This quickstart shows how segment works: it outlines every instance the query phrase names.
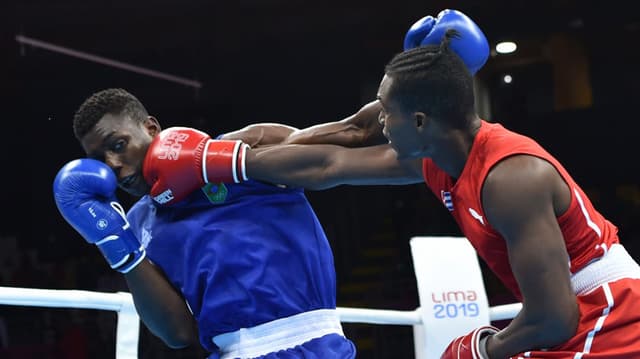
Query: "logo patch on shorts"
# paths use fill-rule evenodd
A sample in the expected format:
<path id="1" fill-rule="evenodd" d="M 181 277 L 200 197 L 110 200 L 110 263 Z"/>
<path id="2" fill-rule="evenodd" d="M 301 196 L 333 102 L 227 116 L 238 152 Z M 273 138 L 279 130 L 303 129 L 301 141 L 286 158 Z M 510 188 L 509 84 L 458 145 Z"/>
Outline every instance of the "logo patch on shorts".
<path id="1" fill-rule="evenodd" d="M 217 184 L 213 183 L 209 183 L 202 187 L 202 190 L 207 197 L 211 203 L 216 204 L 224 203 L 227 197 L 228 191 L 224 183 L 219 183 Z"/>

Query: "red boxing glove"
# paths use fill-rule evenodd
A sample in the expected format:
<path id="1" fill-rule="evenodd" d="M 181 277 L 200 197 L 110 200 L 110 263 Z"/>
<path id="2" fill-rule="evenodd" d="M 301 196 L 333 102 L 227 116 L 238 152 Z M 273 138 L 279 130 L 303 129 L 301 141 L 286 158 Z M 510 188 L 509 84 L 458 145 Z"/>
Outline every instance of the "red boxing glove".
<path id="1" fill-rule="evenodd" d="M 500 330 L 493 326 L 483 326 L 473 330 L 469 334 L 456 338 L 450 343 L 441 356 L 441 359 L 488 359 L 485 348 L 486 342 L 480 340 L 496 333 Z"/>
<path id="2" fill-rule="evenodd" d="M 210 182 L 238 183 L 247 180 L 244 164 L 246 150 L 249 146 L 238 140 L 231 141 L 223 140 L 212 140 L 208 134 L 195 129 L 183 127 L 173 127 L 165 130 L 155 137 L 150 145 L 145 157 L 143 165 L 143 175 L 145 179 L 151 186 L 150 194 L 157 203 L 164 205 L 169 205 L 179 202 L 195 190 Z"/>

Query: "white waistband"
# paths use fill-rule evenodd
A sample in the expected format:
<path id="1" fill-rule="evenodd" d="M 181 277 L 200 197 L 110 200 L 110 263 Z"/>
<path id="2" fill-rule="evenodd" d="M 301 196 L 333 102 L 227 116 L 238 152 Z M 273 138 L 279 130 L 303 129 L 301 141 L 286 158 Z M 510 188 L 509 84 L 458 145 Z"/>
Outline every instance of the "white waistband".
<path id="1" fill-rule="evenodd" d="M 619 244 L 613 244 L 603 257 L 589 264 L 571 277 L 571 281 L 574 292 L 578 295 L 584 295 L 594 290 L 603 284 L 625 278 L 629 278 L 640 279 L 640 267 L 636 261 L 631 257 L 623 246 Z"/>
<path id="2" fill-rule="evenodd" d="M 220 348 L 220 359 L 243 358 L 251 358 L 294 347 L 310 340 L 329 334 L 337 334 L 344 336 L 339 316 L 336 310 L 330 309 L 322 309 L 302 313 L 261 324 L 251 328 L 242 328 L 234 332 L 226 333 L 213 337 L 212 341 Z"/>

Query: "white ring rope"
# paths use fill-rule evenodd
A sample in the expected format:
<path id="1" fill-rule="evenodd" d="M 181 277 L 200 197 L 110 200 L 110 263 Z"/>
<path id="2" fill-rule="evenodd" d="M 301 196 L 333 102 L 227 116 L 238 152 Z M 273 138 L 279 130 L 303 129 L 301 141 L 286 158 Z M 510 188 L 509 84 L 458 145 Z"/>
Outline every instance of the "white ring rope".
<path id="1" fill-rule="evenodd" d="M 67 308 L 76 308 L 118 311 L 117 335 L 116 346 L 116 359 L 137 359 L 137 353 L 139 326 L 139 319 L 135 310 L 131 294 L 126 292 L 109 293 L 80 290 L 61 290 L 9 287 L 0 287 L 0 305 Z M 338 307 L 337 309 L 342 323 L 357 323 L 391 325 L 422 325 L 421 308 L 411 311 Z M 522 303 L 514 303 L 489 307 L 489 316 L 491 321 L 510 319 L 514 318 L 522 308 Z"/>
<path id="2" fill-rule="evenodd" d="M 0 287 L 0 305 L 66 308 L 73 308 L 107 310 L 117 312 L 116 347 L 116 359 L 138 359 L 138 345 L 140 321 L 134 306 L 131 294 L 127 292 L 110 293 L 78 290 L 61 290 L 9 287 Z"/>
<path id="3" fill-rule="evenodd" d="M 0 304 L 22 306 L 51 307 L 74 308 L 94 309 L 115 311 L 119 311 L 131 299 L 129 293 L 120 292 L 114 293 L 97 292 L 78 290 L 58 290 L 11 287 L 0 287 Z"/>

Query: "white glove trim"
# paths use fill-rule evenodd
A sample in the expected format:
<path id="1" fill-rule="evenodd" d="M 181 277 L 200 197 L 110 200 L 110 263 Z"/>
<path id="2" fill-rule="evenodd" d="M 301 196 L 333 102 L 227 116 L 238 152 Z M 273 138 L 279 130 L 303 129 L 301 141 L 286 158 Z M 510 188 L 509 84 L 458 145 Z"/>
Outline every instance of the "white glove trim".
<path id="1" fill-rule="evenodd" d="M 210 139 L 206 141 L 203 152 L 202 159 L 202 166 L 201 164 L 202 170 L 202 175 L 204 183 L 209 183 L 207 173 L 206 163 L 206 159 L 208 151 L 209 144 L 210 144 L 212 140 Z"/>
<path id="2" fill-rule="evenodd" d="M 238 156 L 240 151 L 241 145 L 241 141 L 237 140 L 234 146 L 232 156 L 232 174 L 234 182 L 234 183 L 238 183 L 240 182 L 238 178 L 237 167 Z"/>
<path id="3" fill-rule="evenodd" d="M 472 348 L 472 355 L 474 359 L 490 359 L 486 351 L 486 343 L 489 336 L 494 334 L 498 331 L 496 327 L 490 326 L 483 326 L 475 330 L 472 336 L 471 342 Z"/>
<path id="4" fill-rule="evenodd" d="M 243 144 L 241 148 L 241 171 L 242 179 L 247 182 L 248 178 L 246 174 L 246 151 L 251 147 L 247 144 Z"/>
<path id="5" fill-rule="evenodd" d="M 143 246 L 142 247 L 141 245 L 140 250 L 142 254 L 137 260 L 127 267 L 119 271 L 124 274 L 126 274 L 127 273 L 137 266 L 146 256 L 146 252 Z"/>

